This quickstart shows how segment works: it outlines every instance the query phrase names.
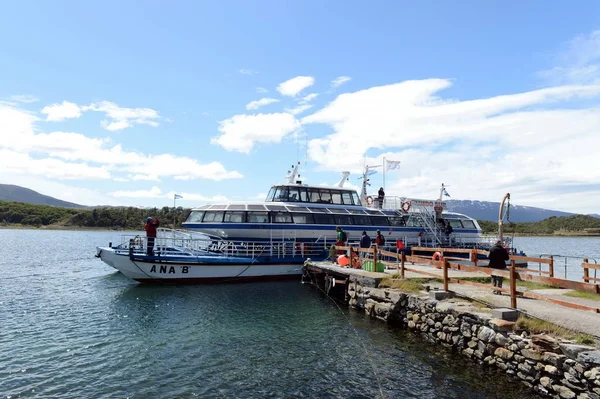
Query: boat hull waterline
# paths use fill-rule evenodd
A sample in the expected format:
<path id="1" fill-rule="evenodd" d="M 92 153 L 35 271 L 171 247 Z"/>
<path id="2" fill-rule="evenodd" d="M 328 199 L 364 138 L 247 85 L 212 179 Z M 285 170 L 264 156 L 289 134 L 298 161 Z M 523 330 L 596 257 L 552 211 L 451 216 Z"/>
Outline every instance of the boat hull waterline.
<path id="1" fill-rule="evenodd" d="M 200 284 L 205 283 L 257 281 L 282 280 L 298 278 L 302 273 L 302 263 L 264 262 L 259 262 L 250 258 L 223 258 L 215 255 L 213 262 L 209 257 L 204 257 L 201 262 L 192 260 L 184 261 L 170 260 L 166 257 L 153 257 L 133 256 L 109 247 L 98 247 L 97 252 L 100 259 L 108 265 L 116 269 L 129 278 L 144 283 Z"/>

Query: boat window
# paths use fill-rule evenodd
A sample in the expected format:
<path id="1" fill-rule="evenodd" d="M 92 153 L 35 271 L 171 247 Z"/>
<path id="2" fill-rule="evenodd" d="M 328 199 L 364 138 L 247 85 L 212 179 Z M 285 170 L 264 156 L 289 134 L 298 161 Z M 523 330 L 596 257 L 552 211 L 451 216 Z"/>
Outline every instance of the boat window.
<path id="1" fill-rule="evenodd" d="M 297 187 L 289 187 L 289 194 L 288 201 L 291 202 L 300 202 L 301 200 L 299 191 Z"/>
<path id="2" fill-rule="evenodd" d="M 346 209 L 342 208 L 327 208 L 330 212 L 338 214 L 347 214 L 349 213 Z"/>
<path id="3" fill-rule="evenodd" d="M 353 223 L 353 216 L 349 215 L 336 215 L 338 214 L 334 215 L 335 221 L 337 225 L 352 225 Z"/>
<path id="4" fill-rule="evenodd" d="M 346 210 L 352 214 L 357 214 L 364 215 L 367 213 L 364 210 L 360 209 L 348 209 Z"/>
<path id="5" fill-rule="evenodd" d="M 307 189 L 303 187 L 299 187 L 298 189 L 300 194 L 300 201 L 305 202 L 310 202 L 309 198 L 309 194 Z"/>
<path id="6" fill-rule="evenodd" d="M 332 203 L 331 191 L 322 189 L 320 191 L 320 201 L 318 202 L 325 203 Z"/>
<path id="7" fill-rule="evenodd" d="M 212 211 L 207 211 L 204 216 L 203 219 L 203 223 L 214 222 L 222 222 L 223 220 L 224 212 Z"/>
<path id="8" fill-rule="evenodd" d="M 271 217 L 272 222 L 275 223 L 292 223 L 292 217 L 290 213 L 284 212 L 272 212 Z"/>
<path id="9" fill-rule="evenodd" d="M 246 205 L 244 204 L 231 204 L 233 205 L 229 205 L 227 209 L 228 211 L 235 210 L 240 210 L 242 211 L 246 209 Z"/>
<path id="10" fill-rule="evenodd" d="M 314 221 L 317 224 L 323 224 L 334 225 L 335 221 L 332 214 L 327 214 L 315 213 L 314 215 L 313 213 Z"/>
<path id="11" fill-rule="evenodd" d="M 461 221 L 464 228 L 471 229 L 475 229 L 476 227 L 473 221 L 471 220 L 463 220 Z"/>
<path id="12" fill-rule="evenodd" d="M 290 206 L 286 207 L 288 211 L 293 212 L 308 212 L 310 211 L 308 207 L 300 206 Z"/>
<path id="13" fill-rule="evenodd" d="M 201 222 L 203 217 L 204 213 L 203 211 L 192 211 L 186 220 L 186 223 L 197 223 Z"/>
<path id="14" fill-rule="evenodd" d="M 265 210 L 265 206 L 263 205 L 247 205 L 248 210 L 252 210 L 257 211 L 255 210 L 263 211 Z"/>
<path id="15" fill-rule="evenodd" d="M 281 205 L 266 205 L 267 209 L 271 211 L 286 211 L 287 209 L 285 206 Z"/>
<path id="16" fill-rule="evenodd" d="M 277 188 L 275 196 L 275 201 L 280 202 L 284 202 L 288 201 L 288 197 L 289 191 L 288 187 L 284 186 L 277 187 Z"/>
<path id="17" fill-rule="evenodd" d="M 447 219 L 447 221 L 453 229 L 462 229 L 463 227 L 460 220 L 454 219 Z"/>
<path id="18" fill-rule="evenodd" d="M 310 207 L 310 211 L 314 213 L 329 213 L 328 209 L 324 208 Z"/>
<path id="19" fill-rule="evenodd" d="M 244 212 L 229 212 L 229 211 L 225 213 L 224 219 L 223 221 L 227 223 L 245 223 L 246 219 L 245 217 L 246 213 Z"/>
<path id="20" fill-rule="evenodd" d="M 211 206 L 209 205 L 204 205 L 202 206 L 201 206 L 197 209 L 207 209 Z"/>
<path id="21" fill-rule="evenodd" d="M 213 210 L 223 210 L 227 208 L 227 204 L 214 204 L 216 205 L 212 205 L 210 209 Z"/>
<path id="22" fill-rule="evenodd" d="M 332 191 L 332 202 L 335 204 L 343 204 L 342 199 L 341 193 L 338 191 Z"/>
<path id="23" fill-rule="evenodd" d="M 314 222 L 313 216 L 314 215 L 305 213 L 301 214 L 296 213 L 292 215 L 294 223 L 301 224 L 313 224 Z"/>
<path id="24" fill-rule="evenodd" d="M 353 216 L 354 224 L 357 225 L 371 225 L 371 220 L 369 216 L 365 215 L 355 215 Z"/>
<path id="25" fill-rule="evenodd" d="M 343 204 L 349 205 L 353 205 L 354 203 L 352 197 L 351 192 L 343 192 L 342 194 L 342 198 Z"/>
<path id="26" fill-rule="evenodd" d="M 377 210 L 367 210 L 368 213 L 372 215 L 383 215 L 383 213 L 381 211 Z"/>
<path id="27" fill-rule="evenodd" d="M 275 191 L 276 191 L 274 187 L 271 187 L 267 196 L 265 202 L 273 202 L 274 200 L 275 195 Z"/>
<path id="28" fill-rule="evenodd" d="M 356 192 L 352 192 L 353 203 L 356 205 L 362 205 L 362 204 L 357 193 Z"/>
<path id="29" fill-rule="evenodd" d="M 308 197 L 308 201 L 313 203 L 317 203 L 320 202 L 320 194 L 318 190 L 319 189 L 310 188 L 308 190 L 307 188 Z"/>
<path id="30" fill-rule="evenodd" d="M 411 227 L 422 227 L 424 226 L 422 221 L 420 218 L 412 216 L 409 216 L 406 222 L 406 226 Z"/>
<path id="31" fill-rule="evenodd" d="M 269 222 L 268 213 L 266 212 L 248 212 L 247 219 L 249 224 L 250 223 L 267 223 Z"/>
<path id="32" fill-rule="evenodd" d="M 383 216 L 370 216 L 372 224 L 378 226 L 385 226 L 389 225 L 389 222 L 387 217 Z"/>
<path id="33" fill-rule="evenodd" d="M 404 220 L 402 217 L 394 216 L 392 217 L 388 217 L 388 218 L 390 225 L 395 226 L 403 226 L 405 225 L 405 221 Z"/>

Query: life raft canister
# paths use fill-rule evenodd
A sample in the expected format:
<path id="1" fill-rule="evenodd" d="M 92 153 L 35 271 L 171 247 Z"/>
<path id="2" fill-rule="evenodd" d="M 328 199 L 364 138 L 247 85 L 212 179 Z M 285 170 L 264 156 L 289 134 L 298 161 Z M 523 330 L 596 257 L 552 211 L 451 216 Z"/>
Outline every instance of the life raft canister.
<path id="1" fill-rule="evenodd" d="M 401 209 L 405 212 L 407 212 L 409 211 L 411 207 L 411 203 L 408 201 L 403 201 L 401 205 Z"/>
<path id="2" fill-rule="evenodd" d="M 439 262 L 444 260 L 443 256 L 441 252 L 438 251 L 433 254 L 432 259 L 434 261 Z M 437 263 L 433 265 L 437 268 L 440 269 L 443 267 Z"/>

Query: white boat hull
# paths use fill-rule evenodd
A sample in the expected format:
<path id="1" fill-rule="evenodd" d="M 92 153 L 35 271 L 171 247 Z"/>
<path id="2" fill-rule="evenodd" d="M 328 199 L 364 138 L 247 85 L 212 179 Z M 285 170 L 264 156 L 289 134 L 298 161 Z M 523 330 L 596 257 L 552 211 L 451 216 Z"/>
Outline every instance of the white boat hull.
<path id="1" fill-rule="evenodd" d="M 302 273 L 302 264 L 298 263 L 286 264 L 274 263 L 262 264 L 249 262 L 239 263 L 232 263 L 164 262 L 156 260 L 142 260 L 135 258 L 131 258 L 125 253 L 116 251 L 109 247 L 98 247 L 97 252 L 100 259 L 110 266 L 118 270 L 127 277 L 139 282 L 150 283 L 171 283 L 178 284 L 185 283 L 192 284 L 225 282 L 291 279 L 299 277 Z"/>

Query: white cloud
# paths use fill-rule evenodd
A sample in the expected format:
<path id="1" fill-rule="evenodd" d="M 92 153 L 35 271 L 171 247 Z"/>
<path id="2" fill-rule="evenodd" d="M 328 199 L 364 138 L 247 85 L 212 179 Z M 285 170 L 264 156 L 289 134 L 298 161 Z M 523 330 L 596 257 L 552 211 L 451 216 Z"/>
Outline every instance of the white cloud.
<path id="1" fill-rule="evenodd" d="M 147 190 L 141 190 L 121 191 L 117 191 L 109 193 L 111 196 L 119 198 L 119 197 L 134 198 L 158 198 L 165 197 L 161 189 L 154 185 L 151 189 Z"/>
<path id="2" fill-rule="evenodd" d="M 600 82 L 600 30 L 596 30 L 587 35 L 579 35 L 567 43 L 564 50 L 559 55 L 558 66 L 539 72 L 539 76 L 549 81 L 553 84 L 588 83 L 596 83 Z"/>
<path id="3" fill-rule="evenodd" d="M 281 94 L 285 96 L 289 96 L 294 97 L 297 95 L 303 90 L 311 86 L 315 83 L 315 78 L 308 76 L 298 76 L 282 83 L 277 86 L 277 91 Z"/>
<path id="4" fill-rule="evenodd" d="M 262 98 L 259 100 L 253 101 L 247 104 L 246 107 L 247 110 L 255 110 L 263 106 L 279 102 L 279 100 L 278 99 L 270 98 Z"/>
<path id="5" fill-rule="evenodd" d="M 341 76 L 336 78 L 331 81 L 331 86 L 332 88 L 336 88 L 347 82 L 351 80 L 351 78 L 347 76 Z"/>
<path id="6" fill-rule="evenodd" d="M 285 112 L 289 113 L 293 115 L 297 115 L 313 107 L 313 105 L 308 104 L 304 104 L 293 108 L 285 108 Z"/>
<path id="7" fill-rule="evenodd" d="M 81 116 L 82 112 L 81 108 L 76 104 L 64 100 L 61 104 L 54 104 L 44 107 L 41 111 L 41 113 L 47 115 L 46 121 L 62 121 L 66 119 L 78 118 Z"/>
<path id="8" fill-rule="evenodd" d="M 151 189 L 144 190 L 117 191 L 109 193 L 109 195 L 118 198 L 156 199 L 160 198 L 163 199 L 173 199 L 175 194 L 180 194 L 183 198 L 178 199 L 178 201 L 189 201 L 212 202 L 217 202 L 228 201 L 227 197 L 219 195 L 213 196 L 208 196 L 196 193 L 180 192 L 171 191 L 165 194 L 158 186 L 153 186 Z"/>
<path id="9" fill-rule="evenodd" d="M 258 72 L 248 69 L 240 69 L 238 72 L 245 75 L 254 75 L 258 73 Z"/>
<path id="10" fill-rule="evenodd" d="M 266 88 L 262 87 L 256 87 L 256 92 L 260 94 L 266 93 L 269 91 Z"/>
<path id="11" fill-rule="evenodd" d="M 449 80 L 430 79 L 418 81 L 408 81 L 340 95 L 326 107 L 302 119 L 305 130 L 313 123 L 326 124 L 332 129 L 332 134 L 309 141 L 308 156 L 319 164 L 318 169 L 334 171 L 349 170 L 360 174 L 363 163 L 380 165 L 382 157 L 402 161 L 402 169 L 386 173 L 387 194 L 431 198 L 436 196 L 441 182 L 449 184 L 452 198 L 499 201 L 506 192 L 511 192 L 514 203 L 536 206 L 552 204 L 552 208 L 590 213 L 599 211 L 594 199 L 600 193 L 600 169 L 589 166 L 597 163 L 594 151 L 576 150 L 600 148 L 600 105 L 580 109 L 558 108 L 559 102 L 584 98 L 591 99 L 600 97 L 600 85 L 563 86 L 469 101 L 445 100 L 435 95 L 452 84 Z M 379 185 L 380 172 L 371 179 Z M 571 151 L 565 148 L 566 137 Z M 571 196 L 580 202 L 573 203 Z"/>
<path id="12" fill-rule="evenodd" d="M 202 194 L 185 192 L 177 192 L 171 191 L 164 197 L 169 198 L 173 200 L 174 194 L 178 194 L 184 197 L 176 201 L 189 201 L 210 202 L 229 202 L 230 200 L 225 196 L 221 195 L 207 196 Z"/>
<path id="13" fill-rule="evenodd" d="M 302 98 L 301 101 L 303 103 L 307 103 L 315 99 L 320 94 L 316 93 L 312 93 Z"/>
<path id="14" fill-rule="evenodd" d="M 301 128 L 295 117 L 288 113 L 274 113 L 270 114 L 243 115 L 245 114 L 236 115 L 220 122 L 219 130 L 222 134 L 211 139 L 211 143 L 219 145 L 229 151 L 236 151 L 248 154 L 256 143 L 279 143 L 286 136 Z"/>
<path id="15" fill-rule="evenodd" d="M 37 102 L 40 100 L 38 98 L 32 95 L 14 95 L 9 98 L 13 101 L 24 103 L 32 103 Z"/>

